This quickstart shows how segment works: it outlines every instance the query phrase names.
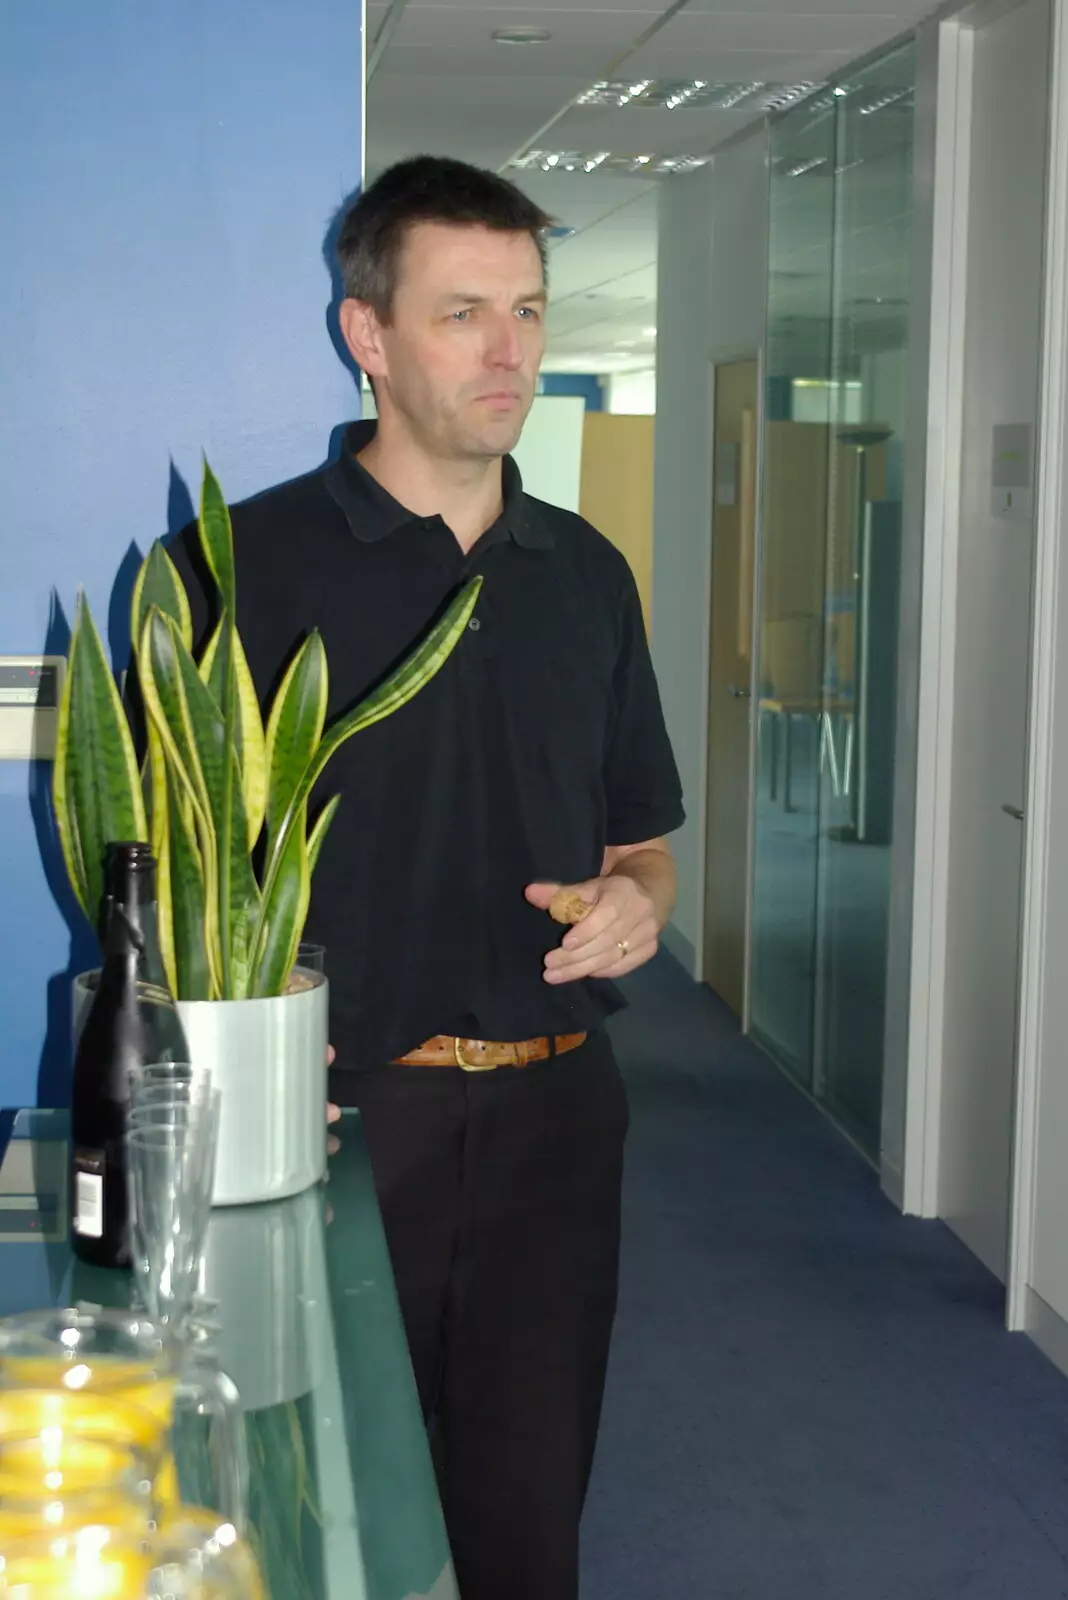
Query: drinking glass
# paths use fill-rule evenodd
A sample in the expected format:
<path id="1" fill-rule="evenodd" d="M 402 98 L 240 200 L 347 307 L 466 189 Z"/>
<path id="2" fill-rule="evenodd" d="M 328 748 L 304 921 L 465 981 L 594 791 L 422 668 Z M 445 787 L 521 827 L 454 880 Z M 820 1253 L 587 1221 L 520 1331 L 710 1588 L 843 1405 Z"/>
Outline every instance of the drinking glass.
<path id="1" fill-rule="evenodd" d="M 140 1105 L 165 1101 L 187 1104 L 198 1104 L 211 1095 L 212 1082 L 210 1070 L 197 1068 L 186 1062 L 158 1062 L 133 1065 L 129 1072 L 129 1108 L 135 1111 Z"/>
<path id="2" fill-rule="evenodd" d="M 299 943 L 296 966 L 321 974 L 325 972 L 325 962 L 326 948 L 323 944 L 307 941 Z"/>
<path id="3" fill-rule="evenodd" d="M 129 1113 L 126 1139 L 132 1257 L 141 1293 L 150 1314 L 160 1322 L 178 1324 L 189 1315 L 197 1289 L 212 1200 L 221 1094 L 213 1089 L 196 1103 L 152 1102 L 134 1107 Z"/>

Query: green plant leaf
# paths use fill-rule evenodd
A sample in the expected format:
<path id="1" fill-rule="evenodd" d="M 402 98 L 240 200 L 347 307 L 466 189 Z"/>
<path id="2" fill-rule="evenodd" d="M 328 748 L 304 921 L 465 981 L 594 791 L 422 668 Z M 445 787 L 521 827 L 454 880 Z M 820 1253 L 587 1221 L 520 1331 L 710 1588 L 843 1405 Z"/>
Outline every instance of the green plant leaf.
<path id="1" fill-rule="evenodd" d="M 200 677 L 195 661 L 183 644 L 173 621 L 154 611 L 149 624 L 154 675 L 158 684 L 166 653 L 161 647 L 160 629 L 166 633 L 170 648 L 167 672 L 176 671 L 187 714 L 179 724 L 191 737 L 212 827 L 218 862 L 218 924 L 223 998 L 238 999 L 248 996 L 252 980 L 253 944 L 261 901 L 248 848 L 248 828 L 234 748 L 226 736 L 220 709 Z"/>
<path id="2" fill-rule="evenodd" d="M 263 887 L 263 904 L 269 905 L 293 828 L 303 826 L 306 804 L 312 790 L 334 753 L 353 735 L 393 714 L 420 692 L 442 668 L 463 635 L 480 593 L 483 579 L 476 577 L 463 589 L 417 649 L 362 702 L 327 729 L 292 796 L 269 849 Z M 256 941 L 254 966 L 258 969 L 267 935 L 265 920 L 262 916 Z"/>
<path id="3" fill-rule="evenodd" d="M 268 790 L 266 742 L 257 694 L 239 634 L 235 631 L 232 638 L 233 656 L 237 690 L 238 712 L 234 728 L 234 742 L 241 770 L 242 789 L 249 830 L 249 849 L 253 848 L 260 835 L 266 815 Z M 223 627 L 221 622 L 213 632 L 199 666 L 200 675 L 220 707 L 224 690 L 221 673 L 222 656 L 218 648 Z"/>
<path id="4" fill-rule="evenodd" d="M 257 973 L 255 991 L 257 995 L 281 994 L 296 962 L 310 903 L 311 878 L 327 832 L 340 803 L 340 796 L 334 796 L 324 807 L 306 841 L 306 809 L 299 825 L 291 831 L 288 845 L 275 880 L 270 903 L 264 905 L 263 915 L 267 930 L 264 943 L 264 951 Z"/>
<path id="5" fill-rule="evenodd" d="M 264 902 L 262 923 L 265 930 L 261 955 L 257 966 L 254 993 L 259 996 L 282 994 L 294 964 L 310 901 L 310 873 L 305 832 L 306 812 L 299 825 L 291 829 L 287 846 L 274 879 L 270 900 Z"/>
<path id="6" fill-rule="evenodd" d="M 314 873 L 325 837 L 340 803 L 341 796 L 334 796 L 325 805 L 319 815 L 308 839 L 308 854 L 309 872 Z"/>
<path id="7" fill-rule="evenodd" d="M 198 530 L 201 546 L 211 574 L 219 592 L 222 607 L 236 623 L 236 585 L 231 523 L 228 506 L 219 483 L 205 458 L 204 462 Z"/>
<path id="8" fill-rule="evenodd" d="M 328 697 L 327 661 L 320 634 L 313 630 L 294 657 L 275 696 L 268 723 L 266 741 L 268 772 L 268 850 L 320 741 L 325 723 Z M 257 943 L 255 992 L 259 995 L 281 994 L 292 968 L 309 907 L 311 871 L 306 837 L 307 807 L 305 802 L 299 824 L 292 828 L 273 881 L 270 897 L 263 903 L 261 936 Z"/>
<path id="9" fill-rule="evenodd" d="M 256 889 L 247 852 L 249 847 L 248 818 L 242 796 L 240 767 L 237 757 L 239 716 L 236 665 L 236 582 L 231 523 L 227 504 L 219 484 L 205 458 L 199 519 L 200 543 L 220 596 L 222 611 L 213 667 L 219 690 L 213 698 L 221 717 L 218 790 L 208 783 L 212 793 L 218 840 L 218 909 L 223 989 L 228 998 L 244 998 L 251 978 L 251 940 L 249 888 Z M 239 808 L 243 825 L 239 849 L 234 842 L 233 830 Z"/>
<path id="10" fill-rule="evenodd" d="M 326 655 L 319 632 L 313 631 L 302 645 L 291 663 L 275 696 L 267 726 L 266 743 L 268 778 L 268 851 L 272 844 L 292 799 L 319 745 L 325 724 L 328 700 L 328 677 Z"/>
<path id="11" fill-rule="evenodd" d="M 139 656 L 141 686 L 148 715 L 160 738 L 174 784 L 171 791 L 172 802 L 191 808 L 199 843 L 204 885 L 203 919 L 205 944 L 216 988 L 221 989 L 221 956 L 218 919 L 218 851 L 213 815 L 179 663 L 174 624 L 154 609 L 146 620 Z"/>
<path id="12" fill-rule="evenodd" d="M 219 992 L 219 978 L 212 974 L 205 940 L 206 918 L 206 887 L 202 861 L 197 841 L 191 806 L 179 787 L 180 781 L 175 773 L 168 772 L 170 833 L 169 848 L 172 887 L 171 900 L 176 977 L 175 996 L 184 1000 L 205 1000 L 216 998 Z"/>
<path id="13" fill-rule="evenodd" d="M 281 993 L 296 962 L 310 902 L 311 878 L 327 832 L 340 802 L 340 797 L 334 796 L 323 808 L 310 835 L 306 838 L 306 806 L 299 825 L 293 828 L 274 883 L 270 902 L 264 904 L 263 917 L 266 930 L 263 951 L 257 971 L 255 990 L 256 995 L 272 995 Z"/>
<path id="14" fill-rule="evenodd" d="M 149 722 L 147 732 L 147 750 L 145 760 L 148 778 L 148 810 L 149 838 L 157 865 L 158 930 L 161 954 L 169 986 L 173 995 L 178 996 L 178 976 L 175 958 L 173 923 L 170 823 L 168 788 L 167 762 L 160 736 L 153 724 Z"/>
<path id="15" fill-rule="evenodd" d="M 131 637 L 136 652 L 139 646 L 149 612 L 154 607 L 173 619 L 187 648 L 192 649 L 193 643 L 191 614 L 187 595 L 177 570 L 161 542 L 157 540 L 153 544 L 138 573 L 131 603 Z"/>
<path id="16" fill-rule="evenodd" d="M 79 597 L 61 705 L 53 777 L 53 794 L 58 832 L 71 883 L 95 930 L 103 891 L 103 866 L 106 843 L 116 840 L 147 840 L 148 834 L 143 794 L 132 737 L 111 668 L 84 596 Z"/>

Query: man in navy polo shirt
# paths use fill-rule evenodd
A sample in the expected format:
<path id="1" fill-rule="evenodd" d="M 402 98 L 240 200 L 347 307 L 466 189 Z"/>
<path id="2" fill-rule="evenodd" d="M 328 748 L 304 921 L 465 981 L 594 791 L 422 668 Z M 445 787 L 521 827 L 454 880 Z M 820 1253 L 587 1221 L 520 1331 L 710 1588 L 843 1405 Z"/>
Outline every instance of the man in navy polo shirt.
<path id="1" fill-rule="evenodd" d="M 351 354 L 374 383 L 379 421 L 349 427 L 338 462 L 233 509 L 240 629 L 258 691 L 266 698 L 299 638 L 319 627 L 330 665 L 331 714 L 350 704 L 406 654 L 469 575 L 485 581 L 470 629 L 442 671 L 405 710 L 348 742 L 330 765 L 327 792 L 344 796 L 316 873 L 308 935 L 328 946 L 337 1063 L 331 1094 L 361 1108 L 422 1404 L 434 1432 L 446 1516 L 462 1600 L 574 1600 L 578 1592 L 578 1527 L 594 1450 L 617 1290 L 620 1190 L 628 1106 L 603 1023 L 623 1002 L 613 983 L 651 958 L 673 905 L 676 875 L 664 836 L 684 820 L 678 776 L 665 730 L 634 582 L 623 556 L 584 520 L 527 496 L 510 456 L 531 405 L 544 344 L 546 216 L 511 183 L 458 162 L 425 156 L 390 169 L 354 203 L 339 232 L 338 255 L 346 291 L 339 322 Z"/>

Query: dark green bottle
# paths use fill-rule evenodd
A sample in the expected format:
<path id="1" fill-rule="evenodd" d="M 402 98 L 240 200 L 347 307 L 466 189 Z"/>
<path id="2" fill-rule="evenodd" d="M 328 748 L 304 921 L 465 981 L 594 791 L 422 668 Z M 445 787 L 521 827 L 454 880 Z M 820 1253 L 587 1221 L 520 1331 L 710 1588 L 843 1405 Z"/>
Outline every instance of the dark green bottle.
<path id="1" fill-rule="evenodd" d="M 136 1065 L 165 1060 L 188 1061 L 189 1053 L 184 1031 L 165 976 L 158 938 L 156 862 L 148 845 L 136 842 L 109 844 L 102 921 L 106 921 L 104 962 L 96 992 L 82 1028 L 75 1055 L 71 1118 L 71 1241 L 76 1256 L 96 1266 L 129 1265 L 127 1178 L 124 1140 L 130 1069 Z"/>

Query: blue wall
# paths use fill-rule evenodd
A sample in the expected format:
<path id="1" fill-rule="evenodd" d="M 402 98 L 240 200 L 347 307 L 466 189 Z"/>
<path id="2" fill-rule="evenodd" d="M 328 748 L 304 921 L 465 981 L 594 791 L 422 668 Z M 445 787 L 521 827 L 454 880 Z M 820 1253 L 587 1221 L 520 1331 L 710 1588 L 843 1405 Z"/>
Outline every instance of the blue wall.
<path id="1" fill-rule="evenodd" d="M 604 398 L 602 385 L 599 378 L 592 374 L 546 373 L 539 378 L 538 394 L 561 396 L 581 396 L 585 398 L 587 411 L 601 411 L 604 407 Z"/>
<path id="2" fill-rule="evenodd" d="M 6 0 L 0 11 L 0 432 L 0 653 L 31 653 L 61 642 L 81 583 L 119 658 L 126 650 L 125 604 L 133 553 L 189 517 L 204 448 L 233 500 L 314 466 L 325 457 L 332 427 L 358 411 L 355 387 L 332 347 L 326 319 L 333 289 L 322 251 L 330 216 L 360 180 L 361 88 L 360 0 L 102 0 L 72 5 Z M 0 1106 L 63 1100 L 69 1069 L 67 976 L 93 954 L 58 871 L 47 803 L 51 767 L 0 761 Z"/>

